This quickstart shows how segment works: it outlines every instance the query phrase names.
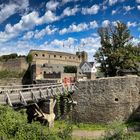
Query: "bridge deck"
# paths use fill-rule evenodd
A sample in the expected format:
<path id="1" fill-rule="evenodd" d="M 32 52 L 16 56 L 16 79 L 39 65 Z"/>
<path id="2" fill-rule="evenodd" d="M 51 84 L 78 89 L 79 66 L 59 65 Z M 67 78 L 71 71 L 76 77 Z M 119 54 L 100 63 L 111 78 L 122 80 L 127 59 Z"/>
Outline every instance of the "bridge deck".
<path id="1" fill-rule="evenodd" d="M 1 90 L 0 99 L 0 104 L 9 104 L 11 107 L 13 104 L 17 104 L 20 103 L 26 105 L 30 102 L 38 102 L 38 100 L 43 99 L 45 99 L 53 97 L 60 95 L 64 95 L 66 93 L 71 92 L 75 90 L 75 86 L 76 85 L 72 84 L 66 87 L 62 84 L 58 84 L 54 85 L 50 85 L 45 86 L 45 85 L 34 87 L 23 88 L 19 88 L 15 87 L 11 89 L 7 88 L 8 89 Z"/>

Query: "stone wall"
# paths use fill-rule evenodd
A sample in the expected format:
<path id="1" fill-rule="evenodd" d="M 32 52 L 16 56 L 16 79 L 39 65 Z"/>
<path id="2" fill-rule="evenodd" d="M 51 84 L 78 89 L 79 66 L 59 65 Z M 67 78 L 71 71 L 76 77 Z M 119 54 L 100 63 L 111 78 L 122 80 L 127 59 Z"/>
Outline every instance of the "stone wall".
<path id="1" fill-rule="evenodd" d="M 0 70 L 3 70 L 8 69 L 6 70 L 20 71 L 27 70 L 28 68 L 28 64 L 23 56 L 23 59 L 22 57 L 20 58 L 10 59 L 4 62 L 0 62 Z"/>
<path id="2" fill-rule="evenodd" d="M 32 55 L 33 59 L 34 62 L 35 60 L 36 64 L 47 64 L 45 63 L 50 64 L 60 64 L 64 65 L 79 66 L 81 62 L 86 61 L 87 61 L 87 57 L 88 57 L 86 52 L 81 52 L 74 54 L 63 52 L 50 51 L 42 50 L 32 50 L 28 53 Z"/>
<path id="3" fill-rule="evenodd" d="M 117 77 L 100 79 L 89 81 L 82 81 L 77 84 L 79 89 L 75 92 L 74 99 L 78 102 L 76 106 L 75 105 L 74 117 L 76 121 L 81 122 L 103 123 L 109 123 L 115 121 L 126 121 L 130 119 L 140 119 L 139 107 L 140 105 L 140 77 L 132 76 L 127 76 L 125 77 Z"/>
<path id="4" fill-rule="evenodd" d="M 0 79 L 0 86 L 11 86 L 14 85 L 12 86 L 18 85 L 22 85 L 22 79 L 20 78 L 8 78 L 4 79 Z"/>

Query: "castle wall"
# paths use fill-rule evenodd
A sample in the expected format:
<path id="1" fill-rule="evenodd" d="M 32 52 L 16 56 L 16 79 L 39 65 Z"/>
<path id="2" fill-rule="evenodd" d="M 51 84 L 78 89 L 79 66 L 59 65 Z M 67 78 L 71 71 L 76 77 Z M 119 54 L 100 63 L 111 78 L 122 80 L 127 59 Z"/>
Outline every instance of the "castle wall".
<path id="1" fill-rule="evenodd" d="M 74 95 L 74 99 L 78 102 L 76 106 L 75 105 L 74 117 L 76 121 L 81 122 L 103 123 L 109 123 L 115 121 L 126 121 L 130 119 L 140 119 L 140 108 L 139 110 L 140 102 L 140 77 L 132 76 L 128 76 L 124 77 L 116 77 L 100 79 L 89 81 L 81 81 L 77 84 L 78 88 Z"/>
<path id="2" fill-rule="evenodd" d="M 0 79 L 0 86 L 11 86 L 22 85 L 22 78 L 3 78 L 5 79 Z"/>
<path id="3" fill-rule="evenodd" d="M 83 58 L 81 58 L 85 56 L 82 56 L 82 52 L 81 55 L 81 57 L 78 56 L 79 55 L 67 53 L 61 52 L 46 51 L 40 50 L 31 50 L 30 53 L 33 57 L 33 61 L 35 61 L 37 65 L 38 64 L 42 64 L 46 63 L 51 64 L 61 64 L 66 65 L 79 66 L 79 65 L 84 59 L 86 62 L 87 58 L 88 57 Z"/>
<path id="4" fill-rule="evenodd" d="M 10 59 L 5 62 L 0 62 L 0 70 L 5 70 L 5 69 L 9 70 L 13 70 L 20 71 L 27 70 L 28 66 L 28 64 L 25 59 L 26 58 L 17 58 L 15 59 Z"/>

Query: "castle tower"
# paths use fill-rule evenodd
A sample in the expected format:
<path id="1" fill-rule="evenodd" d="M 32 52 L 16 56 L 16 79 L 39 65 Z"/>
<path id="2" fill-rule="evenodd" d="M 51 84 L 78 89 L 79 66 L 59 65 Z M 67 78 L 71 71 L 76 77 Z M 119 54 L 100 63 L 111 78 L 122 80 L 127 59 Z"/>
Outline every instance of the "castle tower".
<path id="1" fill-rule="evenodd" d="M 82 62 L 84 62 L 88 60 L 88 56 L 87 52 L 83 51 L 81 52 L 76 52 L 76 54 L 81 61 Z"/>

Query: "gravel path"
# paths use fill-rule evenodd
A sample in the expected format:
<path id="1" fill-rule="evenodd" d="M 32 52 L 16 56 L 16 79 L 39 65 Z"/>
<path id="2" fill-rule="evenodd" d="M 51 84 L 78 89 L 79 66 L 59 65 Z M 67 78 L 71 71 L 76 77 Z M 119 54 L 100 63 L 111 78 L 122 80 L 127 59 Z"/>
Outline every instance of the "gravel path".
<path id="1" fill-rule="evenodd" d="M 72 136 L 74 137 L 72 138 L 83 138 L 94 139 L 101 138 L 105 135 L 105 131 L 103 130 L 87 131 L 89 130 L 73 130 Z"/>

